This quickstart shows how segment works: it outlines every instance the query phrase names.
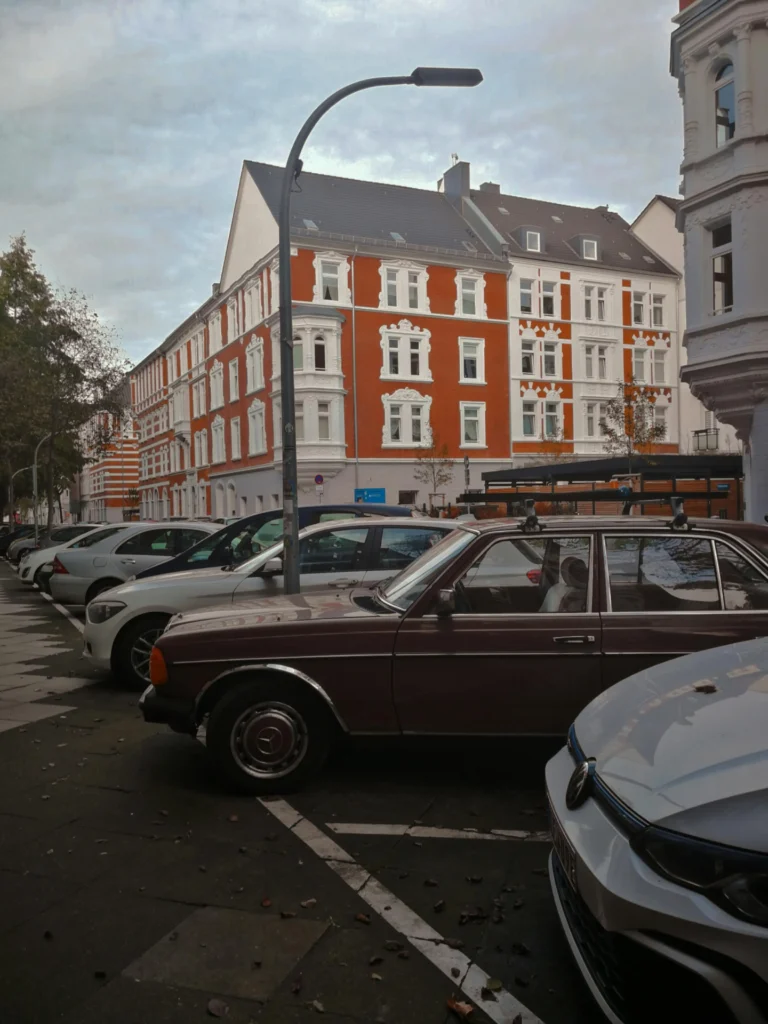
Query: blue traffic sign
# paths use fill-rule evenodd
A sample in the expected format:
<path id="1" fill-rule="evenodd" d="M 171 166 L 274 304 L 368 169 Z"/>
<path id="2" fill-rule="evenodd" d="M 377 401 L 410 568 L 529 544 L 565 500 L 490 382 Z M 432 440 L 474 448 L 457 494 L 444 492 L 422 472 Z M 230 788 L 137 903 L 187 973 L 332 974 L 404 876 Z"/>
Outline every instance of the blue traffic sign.
<path id="1" fill-rule="evenodd" d="M 382 504 L 386 503 L 386 488 L 356 488 L 354 492 L 355 503 L 373 503 Z"/>

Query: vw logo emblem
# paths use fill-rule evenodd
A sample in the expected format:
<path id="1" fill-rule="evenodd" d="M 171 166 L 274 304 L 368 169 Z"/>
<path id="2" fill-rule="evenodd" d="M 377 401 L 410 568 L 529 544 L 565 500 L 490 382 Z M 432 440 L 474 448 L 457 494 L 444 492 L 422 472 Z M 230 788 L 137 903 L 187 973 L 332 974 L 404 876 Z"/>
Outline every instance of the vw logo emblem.
<path id="1" fill-rule="evenodd" d="M 590 795 L 596 768 L 596 763 L 593 758 L 580 763 L 575 769 L 568 783 L 565 799 L 566 805 L 569 810 L 574 810 L 581 806 Z"/>

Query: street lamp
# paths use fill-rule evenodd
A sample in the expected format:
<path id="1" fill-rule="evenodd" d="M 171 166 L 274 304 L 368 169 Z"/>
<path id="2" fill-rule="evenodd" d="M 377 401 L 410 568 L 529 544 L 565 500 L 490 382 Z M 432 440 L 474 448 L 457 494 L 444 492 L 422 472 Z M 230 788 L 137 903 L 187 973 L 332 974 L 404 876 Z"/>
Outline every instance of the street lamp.
<path id="1" fill-rule="evenodd" d="M 14 521 L 14 494 L 13 481 L 17 475 L 33 467 L 30 464 L 29 466 L 23 467 L 13 472 L 10 478 L 8 490 L 9 514 L 9 527 L 12 527 Z M 0 520 L 2 519 L 2 515 L 0 513 Z"/>
<path id="2" fill-rule="evenodd" d="M 343 87 L 322 102 L 304 123 L 294 142 L 288 158 L 283 179 L 279 212 L 279 284 L 283 478 L 284 583 L 286 593 L 299 593 L 298 518 L 296 514 L 297 496 L 297 451 L 296 447 L 290 241 L 290 200 L 292 187 L 302 168 L 300 154 L 309 135 L 322 116 L 342 99 L 354 93 L 377 86 L 406 85 L 441 87 L 474 87 L 483 81 L 482 73 L 478 69 L 419 67 L 410 75 L 366 79 Z"/>
<path id="3" fill-rule="evenodd" d="M 33 491 L 34 513 L 34 536 L 36 547 L 38 543 L 38 484 L 37 465 L 39 449 L 44 442 L 50 439 L 51 435 L 50 433 L 42 438 L 36 446 L 32 468 L 33 470 Z"/>

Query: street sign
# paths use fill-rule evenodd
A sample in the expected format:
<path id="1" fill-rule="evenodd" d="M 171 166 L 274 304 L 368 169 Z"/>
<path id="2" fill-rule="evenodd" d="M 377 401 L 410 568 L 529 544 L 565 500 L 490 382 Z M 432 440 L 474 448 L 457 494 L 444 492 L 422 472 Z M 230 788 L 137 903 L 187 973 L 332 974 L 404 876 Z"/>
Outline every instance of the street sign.
<path id="1" fill-rule="evenodd" d="M 321 474 L 317 474 L 314 479 L 315 484 L 319 486 L 323 485 L 324 481 L 324 479 L 322 475 Z"/>
<path id="2" fill-rule="evenodd" d="M 356 488 L 354 492 L 355 503 L 375 503 L 382 504 L 386 503 L 386 488 Z"/>

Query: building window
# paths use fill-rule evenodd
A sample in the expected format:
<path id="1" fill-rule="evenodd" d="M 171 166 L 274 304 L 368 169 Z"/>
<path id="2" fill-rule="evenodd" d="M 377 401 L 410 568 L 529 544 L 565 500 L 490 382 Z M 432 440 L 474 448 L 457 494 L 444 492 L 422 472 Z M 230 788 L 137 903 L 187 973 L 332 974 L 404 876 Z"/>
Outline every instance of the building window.
<path id="1" fill-rule="evenodd" d="M 635 347 L 633 350 L 633 380 L 640 382 L 645 382 L 646 378 L 646 350 L 644 349 Z"/>
<path id="2" fill-rule="evenodd" d="M 548 438 L 554 438 L 558 436 L 560 430 L 559 419 L 559 402 L 546 402 L 544 412 L 545 436 Z"/>
<path id="3" fill-rule="evenodd" d="M 487 315 L 484 299 L 485 279 L 483 273 L 472 271 L 459 271 L 456 276 L 457 299 L 455 312 L 456 316 L 483 317 Z"/>
<path id="4" fill-rule="evenodd" d="M 541 237 L 539 232 L 530 230 L 526 230 L 526 250 L 533 252 L 541 252 Z"/>
<path id="5" fill-rule="evenodd" d="M 236 417 L 231 420 L 230 429 L 231 427 L 231 456 L 232 460 L 237 460 L 241 458 L 241 446 L 240 423 L 240 418 Z"/>
<path id="6" fill-rule="evenodd" d="M 191 342 L 192 362 L 192 366 L 196 367 L 205 361 L 204 332 L 198 331 L 193 337 Z"/>
<path id="7" fill-rule="evenodd" d="M 536 417 L 536 402 L 523 402 L 523 435 L 526 437 L 534 437 L 536 433 L 535 427 Z"/>
<path id="8" fill-rule="evenodd" d="M 542 285 L 542 316 L 551 317 L 555 317 L 555 305 L 556 283 L 544 281 Z"/>
<path id="9" fill-rule="evenodd" d="M 732 64 L 728 63 L 720 69 L 716 77 L 715 86 L 716 143 L 718 148 L 728 143 L 735 136 L 736 118 L 734 68 Z"/>
<path id="10" fill-rule="evenodd" d="M 475 316 L 477 307 L 476 296 L 476 280 L 468 278 L 461 278 L 461 312 L 465 315 Z"/>
<path id="11" fill-rule="evenodd" d="M 324 301 L 339 301 L 339 265 L 326 261 L 321 261 L 320 265 L 321 271 L 321 295 Z"/>
<path id="12" fill-rule="evenodd" d="M 533 291 L 534 281 L 531 279 L 521 279 L 520 284 L 520 307 L 521 313 L 525 313 L 532 314 L 533 310 Z"/>
<path id="13" fill-rule="evenodd" d="M 484 383 L 485 379 L 484 372 L 484 339 L 475 339 L 459 338 L 460 358 L 460 383 Z"/>
<path id="14" fill-rule="evenodd" d="M 666 436 L 667 422 L 667 406 L 659 405 L 657 401 L 654 405 L 653 413 L 654 425 L 660 433 L 660 439 Z"/>
<path id="15" fill-rule="evenodd" d="M 597 241 L 590 239 L 584 239 L 582 243 L 582 255 L 584 259 L 597 261 L 598 257 L 598 246 Z"/>
<path id="16" fill-rule="evenodd" d="M 318 402 L 318 439 L 321 441 L 329 441 L 331 436 L 330 427 L 330 403 L 326 402 Z"/>
<path id="17" fill-rule="evenodd" d="M 295 436 L 297 442 L 304 441 L 305 436 L 304 427 L 304 404 L 302 400 L 295 403 Z"/>
<path id="18" fill-rule="evenodd" d="M 239 371 L 238 360 L 236 359 L 229 362 L 229 393 L 230 403 L 239 400 Z"/>
<path id="19" fill-rule="evenodd" d="M 392 394 L 386 394 L 381 397 L 384 407 L 384 424 L 382 442 L 384 447 L 400 446 L 407 447 L 420 446 L 430 438 L 429 413 L 431 397 L 422 395 L 411 389 L 402 389 Z"/>
<path id="20" fill-rule="evenodd" d="M 301 336 L 297 335 L 293 337 L 293 363 L 294 371 L 304 371 L 304 351 L 303 340 Z"/>
<path id="21" fill-rule="evenodd" d="M 606 321 L 607 293 L 608 289 L 604 287 L 597 287 L 597 305 L 598 321 Z"/>
<path id="22" fill-rule="evenodd" d="M 645 322 L 645 294 L 636 290 L 633 294 L 633 323 L 637 325 L 643 325 Z"/>
<path id="23" fill-rule="evenodd" d="M 589 379 L 597 378 L 603 380 L 607 379 L 607 346 L 590 344 L 585 346 L 585 376 Z"/>
<path id="24" fill-rule="evenodd" d="M 228 343 L 234 341 L 239 335 L 239 321 L 237 296 L 228 302 L 227 307 L 227 339 Z"/>
<path id="25" fill-rule="evenodd" d="M 215 362 L 210 372 L 210 383 L 211 399 L 210 406 L 211 410 L 224 406 L 223 372 L 223 367 L 221 363 Z"/>
<path id="26" fill-rule="evenodd" d="M 223 419 L 218 415 L 214 420 L 211 427 L 212 449 L 212 463 L 220 463 L 226 461 L 225 427 Z"/>
<path id="27" fill-rule="evenodd" d="M 605 321 L 606 317 L 606 296 L 607 288 L 590 285 L 584 287 L 584 298 L 585 320 L 593 320 L 596 314 L 597 320 L 601 321 Z"/>
<path id="28" fill-rule="evenodd" d="M 711 230 L 713 257 L 713 313 L 717 315 L 731 311 L 733 306 L 732 230 L 730 218 L 727 222 Z"/>
<path id="29" fill-rule="evenodd" d="M 263 453 L 266 449 L 265 433 L 264 426 L 265 422 L 264 417 L 264 406 L 262 402 L 256 399 L 251 404 L 248 413 L 249 447 L 249 454 L 252 455 Z"/>
<path id="30" fill-rule="evenodd" d="M 381 329 L 383 358 L 381 379 L 410 379 L 428 381 L 432 380 L 429 364 L 429 356 L 430 346 L 429 342 L 430 332 L 421 330 L 417 335 L 410 321 L 403 320 L 396 326 L 400 329 L 393 332 L 394 325 Z"/>
<path id="31" fill-rule="evenodd" d="M 662 327 L 664 324 L 664 296 L 659 294 L 652 294 L 652 325 L 655 327 Z"/>
<path id="32" fill-rule="evenodd" d="M 322 372 L 326 370 L 326 344 L 325 337 L 321 334 L 317 334 L 314 339 L 314 370 Z"/>
<path id="33" fill-rule="evenodd" d="M 522 373 L 525 375 L 534 375 L 534 349 L 535 343 L 532 341 L 522 341 Z"/>
<path id="34" fill-rule="evenodd" d="M 666 350 L 659 348 L 654 348 L 652 356 L 653 374 L 655 384 L 662 384 L 666 383 Z"/>
<path id="35" fill-rule="evenodd" d="M 209 345 L 211 354 L 217 352 L 222 346 L 221 321 L 221 315 L 217 312 L 211 319 L 209 323 Z"/>
<path id="36" fill-rule="evenodd" d="M 607 377 L 607 346 L 598 346 L 597 352 L 598 354 L 598 378 L 604 381 Z"/>
<path id="37" fill-rule="evenodd" d="M 587 437 L 594 438 L 598 434 L 603 437 L 606 433 L 607 404 L 603 403 L 588 402 L 586 406 L 586 429 Z"/>
<path id="38" fill-rule="evenodd" d="M 249 393 L 257 390 L 264 386 L 263 359 L 263 340 L 255 337 L 247 347 L 245 352 L 246 364 L 246 392 Z"/>
<path id="39" fill-rule="evenodd" d="M 461 402 L 460 407 L 461 431 L 461 447 L 486 447 L 485 432 L 485 403 L 471 403 Z"/>
<path id="40" fill-rule="evenodd" d="M 245 296 L 245 315 L 246 321 L 245 328 L 249 329 L 257 325 L 261 319 L 261 294 L 260 281 L 253 282 L 247 290 Z"/>
<path id="41" fill-rule="evenodd" d="M 556 359 L 557 347 L 555 343 L 549 342 L 545 342 L 543 348 L 543 367 L 545 376 L 556 376 Z"/>
<path id="42" fill-rule="evenodd" d="M 349 273 L 349 266 L 347 258 L 338 253 L 330 252 L 316 253 L 314 260 L 315 274 L 315 282 L 313 294 L 314 301 L 338 303 L 344 305 L 350 305 L 350 297 L 348 281 Z"/>
<path id="43" fill-rule="evenodd" d="M 429 311 L 427 292 L 427 268 L 404 264 L 390 265 L 383 261 L 379 269 L 382 276 L 382 291 L 380 297 L 380 306 L 388 308 Z"/>

